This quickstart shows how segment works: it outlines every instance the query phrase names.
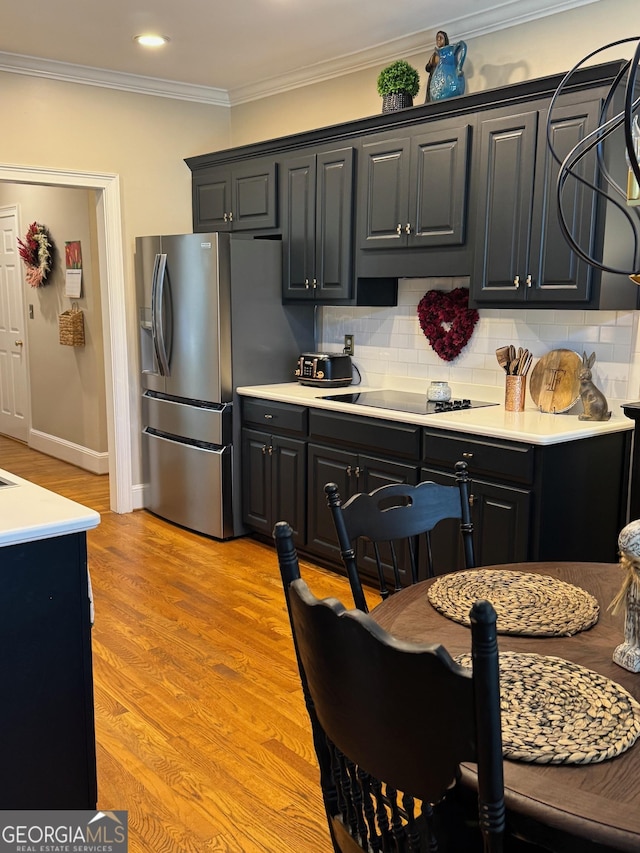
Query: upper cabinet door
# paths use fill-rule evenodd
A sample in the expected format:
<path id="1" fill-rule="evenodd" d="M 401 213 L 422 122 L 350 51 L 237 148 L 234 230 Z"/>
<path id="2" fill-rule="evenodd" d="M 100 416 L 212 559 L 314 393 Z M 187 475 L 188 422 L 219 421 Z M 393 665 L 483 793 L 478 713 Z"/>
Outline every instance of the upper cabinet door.
<path id="1" fill-rule="evenodd" d="M 409 187 L 409 222 L 408 245 L 430 247 L 463 245 L 466 238 L 465 228 L 468 205 L 468 187 L 470 140 L 470 126 L 438 121 L 432 130 L 415 134 L 411 140 L 411 163 Z"/>
<path id="2" fill-rule="evenodd" d="M 362 162 L 360 171 L 359 216 L 361 221 L 359 244 L 362 249 L 431 248 L 464 245 L 468 200 L 468 185 L 470 141 L 470 125 L 448 121 L 435 121 L 411 129 L 411 136 L 366 142 L 362 145 Z"/>
<path id="3" fill-rule="evenodd" d="M 193 174 L 192 186 L 193 214 L 193 226 L 195 232 L 257 230 L 277 227 L 277 174 L 275 160 L 267 158 L 254 160 L 231 167 L 225 166 L 212 167 Z"/>
<path id="4" fill-rule="evenodd" d="M 408 185 L 410 150 L 409 138 L 392 138 L 380 141 L 364 142 L 361 155 L 362 159 L 359 174 L 359 202 L 358 209 L 361 222 L 359 245 L 362 249 L 377 248 L 389 248 L 395 245 L 406 245 L 406 230 L 408 223 Z"/>
<path id="5" fill-rule="evenodd" d="M 193 218 L 194 232 L 227 231 L 231 228 L 228 212 L 232 210 L 231 194 L 231 171 L 226 168 L 217 168 L 201 173 L 194 174 L 192 184 Z"/>
<path id="6" fill-rule="evenodd" d="M 353 274 L 352 265 L 353 179 L 354 148 L 349 147 L 318 153 L 309 152 L 304 156 L 284 161 L 282 169 L 283 229 L 283 298 L 322 301 L 346 300 L 351 297 Z"/>
<path id="7" fill-rule="evenodd" d="M 594 269 L 578 257 L 563 237 L 558 216 L 557 183 L 559 165 L 550 152 L 547 142 L 546 112 L 542 117 L 538 143 L 537 163 L 542 167 L 537 170 L 532 230 L 530 266 L 533 285 L 527 294 L 527 302 L 573 301 L 584 302 L 590 298 Z M 567 225 L 580 247 L 589 253 L 593 253 L 596 236 L 596 194 L 588 191 L 581 179 L 593 185 L 597 181 L 595 149 L 576 166 L 576 177 L 564 182 L 562 207 Z M 553 109 L 549 132 L 554 151 L 562 161 L 576 145 L 598 126 L 601 103 L 599 98 L 584 101 L 575 95 L 561 98 L 558 106 Z"/>
<path id="8" fill-rule="evenodd" d="M 317 282 L 316 299 L 346 299 L 351 295 L 353 272 L 352 253 L 353 231 L 353 171 L 354 151 L 351 147 L 318 154 L 316 167 L 315 272 Z"/>
<path id="9" fill-rule="evenodd" d="M 265 159 L 234 166 L 232 170 L 232 206 L 231 213 L 232 231 L 273 228 L 277 226 L 277 168 L 274 160 Z"/>
<path id="10" fill-rule="evenodd" d="M 303 156 L 284 161 L 282 168 L 282 185 L 283 265 L 283 295 L 289 298 L 314 300 L 313 280 L 315 272 L 315 205 L 316 159 L 315 154 L 309 153 Z"/>
<path id="11" fill-rule="evenodd" d="M 533 198 L 538 120 L 538 110 L 514 114 L 508 110 L 495 110 L 479 122 L 479 154 L 475 165 L 478 205 L 474 260 L 474 274 L 472 278 L 473 297 L 479 301 L 525 301 L 528 287 L 527 277 Z"/>

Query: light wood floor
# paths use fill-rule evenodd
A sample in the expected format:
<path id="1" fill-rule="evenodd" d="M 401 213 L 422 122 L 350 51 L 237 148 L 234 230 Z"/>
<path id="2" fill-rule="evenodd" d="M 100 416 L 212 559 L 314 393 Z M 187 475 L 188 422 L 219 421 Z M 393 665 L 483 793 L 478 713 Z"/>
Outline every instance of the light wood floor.
<path id="1" fill-rule="evenodd" d="M 128 809 L 131 853 L 328 853 L 331 849 L 320 795 L 315 757 L 296 669 L 275 553 L 271 547 L 248 538 L 221 543 L 178 528 L 142 510 L 122 516 L 109 511 L 108 477 L 93 475 L 0 436 L 0 467 L 101 512 L 101 524 L 88 534 L 89 561 L 95 604 L 93 651 L 99 809 Z M 346 579 L 303 562 L 302 573 L 316 594 L 350 601 Z"/>

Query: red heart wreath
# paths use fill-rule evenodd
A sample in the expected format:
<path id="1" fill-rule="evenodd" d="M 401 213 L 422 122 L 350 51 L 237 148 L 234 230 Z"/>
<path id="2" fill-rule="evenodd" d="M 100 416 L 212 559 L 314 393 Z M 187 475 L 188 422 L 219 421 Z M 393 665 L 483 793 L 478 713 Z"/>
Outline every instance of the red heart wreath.
<path id="1" fill-rule="evenodd" d="M 432 290 L 427 292 L 419 302 L 417 310 L 421 328 L 436 354 L 445 361 L 451 361 L 457 357 L 469 341 L 479 317 L 478 310 L 468 308 L 469 289 L 460 287 L 451 291 Z"/>

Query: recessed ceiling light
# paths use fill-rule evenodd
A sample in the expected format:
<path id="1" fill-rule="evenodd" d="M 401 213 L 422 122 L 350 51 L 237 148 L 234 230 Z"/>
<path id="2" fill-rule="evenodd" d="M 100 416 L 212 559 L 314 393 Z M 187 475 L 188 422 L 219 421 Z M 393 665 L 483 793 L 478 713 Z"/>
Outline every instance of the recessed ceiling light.
<path id="1" fill-rule="evenodd" d="M 170 41 L 169 37 L 151 34 L 142 34 L 134 37 L 134 41 L 145 47 L 157 47 L 162 46 Z"/>

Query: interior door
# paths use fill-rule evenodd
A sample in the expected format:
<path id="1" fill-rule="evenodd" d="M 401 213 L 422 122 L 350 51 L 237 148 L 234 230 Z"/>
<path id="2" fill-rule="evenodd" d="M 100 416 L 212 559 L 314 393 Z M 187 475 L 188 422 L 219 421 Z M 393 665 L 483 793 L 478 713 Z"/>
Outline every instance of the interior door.
<path id="1" fill-rule="evenodd" d="M 19 236 L 17 206 L 0 207 L 0 433 L 28 443 L 28 379 L 22 284 L 23 280 L 17 240 Z"/>

